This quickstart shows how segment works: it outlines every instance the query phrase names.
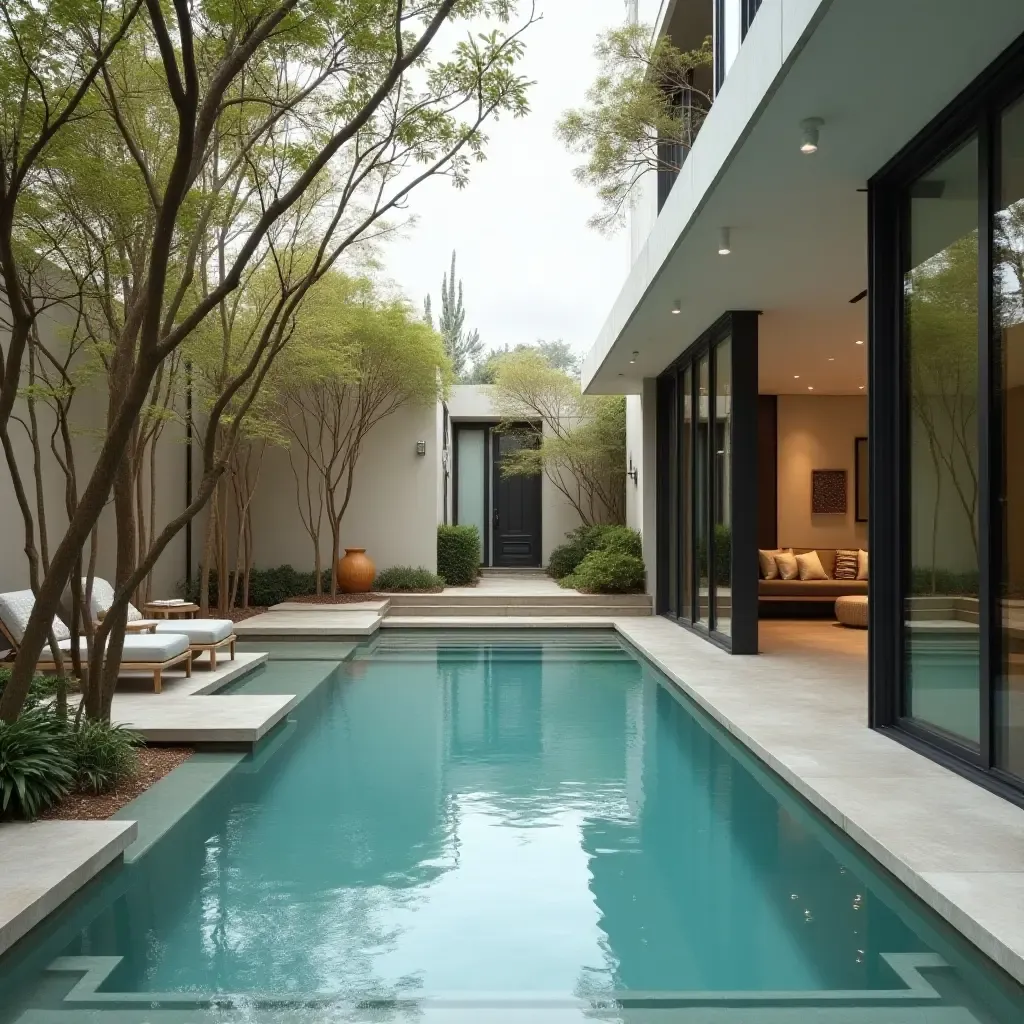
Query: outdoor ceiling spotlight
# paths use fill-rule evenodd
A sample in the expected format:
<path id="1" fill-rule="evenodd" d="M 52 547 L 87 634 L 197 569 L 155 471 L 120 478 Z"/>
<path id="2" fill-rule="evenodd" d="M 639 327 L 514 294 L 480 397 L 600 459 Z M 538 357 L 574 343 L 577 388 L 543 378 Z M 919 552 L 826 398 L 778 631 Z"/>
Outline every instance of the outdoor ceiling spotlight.
<path id="1" fill-rule="evenodd" d="M 731 253 L 730 238 L 730 230 L 727 226 L 720 229 L 720 241 L 718 251 L 719 255 L 727 255 Z"/>
<path id="2" fill-rule="evenodd" d="M 639 352 L 634 350 L 631 357 L 630 361 L 629 361 L 631 365 L 636 363 Z"/>
<path id="3" fill-rule="evenodd" d="M 800 151 L 805 154 L 812 154 L 818 151 L 819 133 L 819 129 L 823 126 L 824 122 L 822 118 L 818 117 L 811 117 L 801 121 L 802 137 L 802 143 L 800 147 Z"/>
<path id="4" fill-rule="evenodd" d="M 676 300 L 673 307 L 672 314 L 677 315 L 681 313 L 681 300 Z"/>

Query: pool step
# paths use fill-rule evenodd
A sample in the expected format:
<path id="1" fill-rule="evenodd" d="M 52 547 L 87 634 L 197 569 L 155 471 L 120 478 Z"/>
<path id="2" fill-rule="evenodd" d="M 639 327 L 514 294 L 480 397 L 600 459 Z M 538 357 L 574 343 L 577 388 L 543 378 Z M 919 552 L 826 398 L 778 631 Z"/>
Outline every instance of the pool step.
<path id="1" fill-rule="evenodd" d="M 575 591 L 556 592 L 548 594 L 505 594 L 482 589 L 475 592 L 411 593 L 396 593 L 388 595 L 391 610 L 401 608 L 404 614 L 406 609 L 420 605 L 429 606 L 460 607 L 499 606 L 536 608 L 549 607 L 581 609 L 587 607 L 607 608 L 611 606 L 639 608 L 649 614 L 653 603 L 651 596 L 646 594 L 596 595 L 581 594 Z"/>
<path id="2" fill-rule="evenodd" d="M 397 616 L 454 617 L 480 616 L 499 617 L 603 617 L 648 616 L 652 614 L 650 600 L 645 604 L 633 602 L 628 603 L 608 602 L 598 604 L 582 601 L 567 601 L 560 604 L 552 603 L 534 603 L 523 601 L 511 603 L 507 600 L 490 600 L 471 603 L 412 603 L 405 605 L 393 603 L 388 614 Z"/>

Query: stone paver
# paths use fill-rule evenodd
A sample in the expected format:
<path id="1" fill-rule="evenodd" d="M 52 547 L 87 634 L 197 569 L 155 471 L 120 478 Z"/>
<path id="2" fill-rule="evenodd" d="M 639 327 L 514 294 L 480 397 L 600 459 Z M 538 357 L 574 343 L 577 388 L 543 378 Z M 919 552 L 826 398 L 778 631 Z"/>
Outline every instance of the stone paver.
<path id="1" fill-rule="evenodd" d="M 289 637 L 310 636 L 330 638 L 360 638 L 372 635 L 380 625 L 382 611 L 352 611 L 343 606 L 334 606 L 325 609 L 321 606 L 309 605 L 303 610 L 269 611 L 237 623 L 235 629 L 239 638 L 268 637 Z"/>
<path id="2" fill-rule="evenodd" d="M 81 887 L 122 854 L 136 837 L 136 824 L 132 821 L 45 821 L 29 823 L 0 823 L 0 953 L 4 952 Z"/>

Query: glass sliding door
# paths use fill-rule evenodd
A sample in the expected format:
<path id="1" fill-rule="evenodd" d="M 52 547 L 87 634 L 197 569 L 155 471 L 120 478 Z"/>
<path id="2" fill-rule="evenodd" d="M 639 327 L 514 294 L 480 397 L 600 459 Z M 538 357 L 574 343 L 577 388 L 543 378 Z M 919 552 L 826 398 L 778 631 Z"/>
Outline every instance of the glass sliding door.
<path id="1" fill-rule="evenodd" d="M 712 456 L 714 463 L 714 515 L 713 556 L 715 592 L 715 608 L 714 627 L 716 631 L 728 635 L 731 630 L 731 591 L 732 557 L 731 520 L 732 459 L 731 338 L 727 337 L 714 346 L 714 376 L 715 384 Z"/>
<path id="2" fill-rule="evenodd" d="M 692 557 L 693 535 L 693 402 L 692 398 L 693 376 L 692 370 L 688 365 L 679 376 L 680 420 L 679 470 L 680 478 L 680 540 L 681 566 L 680 617 L 689 620 L 693 617 L 694 562 Z"/>
<path id="3" fill-rule="evenodd" d="M 1024 287 L 1024 99 L 1011 107 L 1001 118 L 1001 144 L 1000 191 L 994 225 L 993 256 L 993 315 L 998 355 L 998 391 L 1001 402 L 1000 431 L 1001 466 L 998 501 L 1001 563 L 998 582 L 1000 645 L 995 692 L 994 731 L 996 766 L 1016 777 L 1024 780 L 1024 461 Z"/>
<path id="4" fill-rule="evenodd" d="M 675 616 L 682 615 L 680 599 L 680 527 L 681 509 L 679 500 L 670 501 L 667 528 L 668 566 L 667 597 L 669 614 Z M 678 401 L 676 395 L 677 381 L 670 377 L 665 393 L 668 439 L 668 447 L 665 486 L 671 495 L 678 495 L 680 482 L 679 463 Z"/>
<path id="5" fill-rule="evenodd" d="M 697 568 L 697 589 L 694 622 L 710 627 L 711 576 L 710 571 L 711 547 L 709 541 L 709 504 L 710 488 L 709 437 L 710 367 L 709 358 L 707 354 L 700 358 L 697 369 L 698 386 L 694 460 L 695 464 L 694 527 Z"/>
<path id="6" fill-rule="evenodd" d="M 457 427 L 455 432 L 456 454 L 456 486 L 455 523 L 461 525 L 472 525 L 478 528 L 481 540 L 480 564 L 484 564 L 486 539 L 489 520 L 486 512 L 487 484 L 487 466 L 489 461 L 486 457 L 487 428 L 481 427 Z"/>

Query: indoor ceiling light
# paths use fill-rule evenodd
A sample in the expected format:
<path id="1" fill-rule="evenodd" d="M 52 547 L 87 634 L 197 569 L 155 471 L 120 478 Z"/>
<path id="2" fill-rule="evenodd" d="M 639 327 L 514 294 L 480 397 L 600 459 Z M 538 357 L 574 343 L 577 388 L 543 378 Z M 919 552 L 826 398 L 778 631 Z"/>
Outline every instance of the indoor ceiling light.
<path id="1" fill-rule="evenodd" d="M 808 386 L 807 390 L 814 390 L 814 387 L 812 386 Z"/>
<path id="2" fill-rule="evenodd" d="M 730 238 L 730 230 L 727 226 L 720 229 L 720 238 L 718 251 L 719 255 L 727 255 L 731 253 Z"/>
<path id="3" fill-rule="evenodd" d="M 794 375 L 794 379 L 799 379 L 800 377 L 800 375 Z"/>
<path id="4" fill-rule="evenodd" d="M 828 357 L 828 361 L 835 361 L 834 357 Z"/>
<path id="5" fill-rule="evenodd" d="M 860 385 L 859 388 L 860 390 L 864 390 L 865 388 L 865 386 L 864 385 Z"/>
<path id="6" fill-rule="evenodd" d="M 672 312 L 677 315 L 681 313 L 681 300 L 676 300 L 674 304 Z"/>
<path id="7" fill-rule="evenodd" d="M 630 360 L 630 364 L 635 364 L 637 360 L 638 355 L 639 355 L 638 351 L 633 351 L 632 356 Z"/>
<path id="8" fill-rule="evenodd" d="M 811 117 L 801 121 L 802 139 L 800 151 L 805 154 L 812 154 L 818 151 L 819 134 L 819 130 L 825 122 L 819 117 Z"/>
<path id="9" fill-rule="evenodd" d="M 856 340 L 855 344 L 859 346 L 864 344 L 864 341 L 862 340 Z"/>

